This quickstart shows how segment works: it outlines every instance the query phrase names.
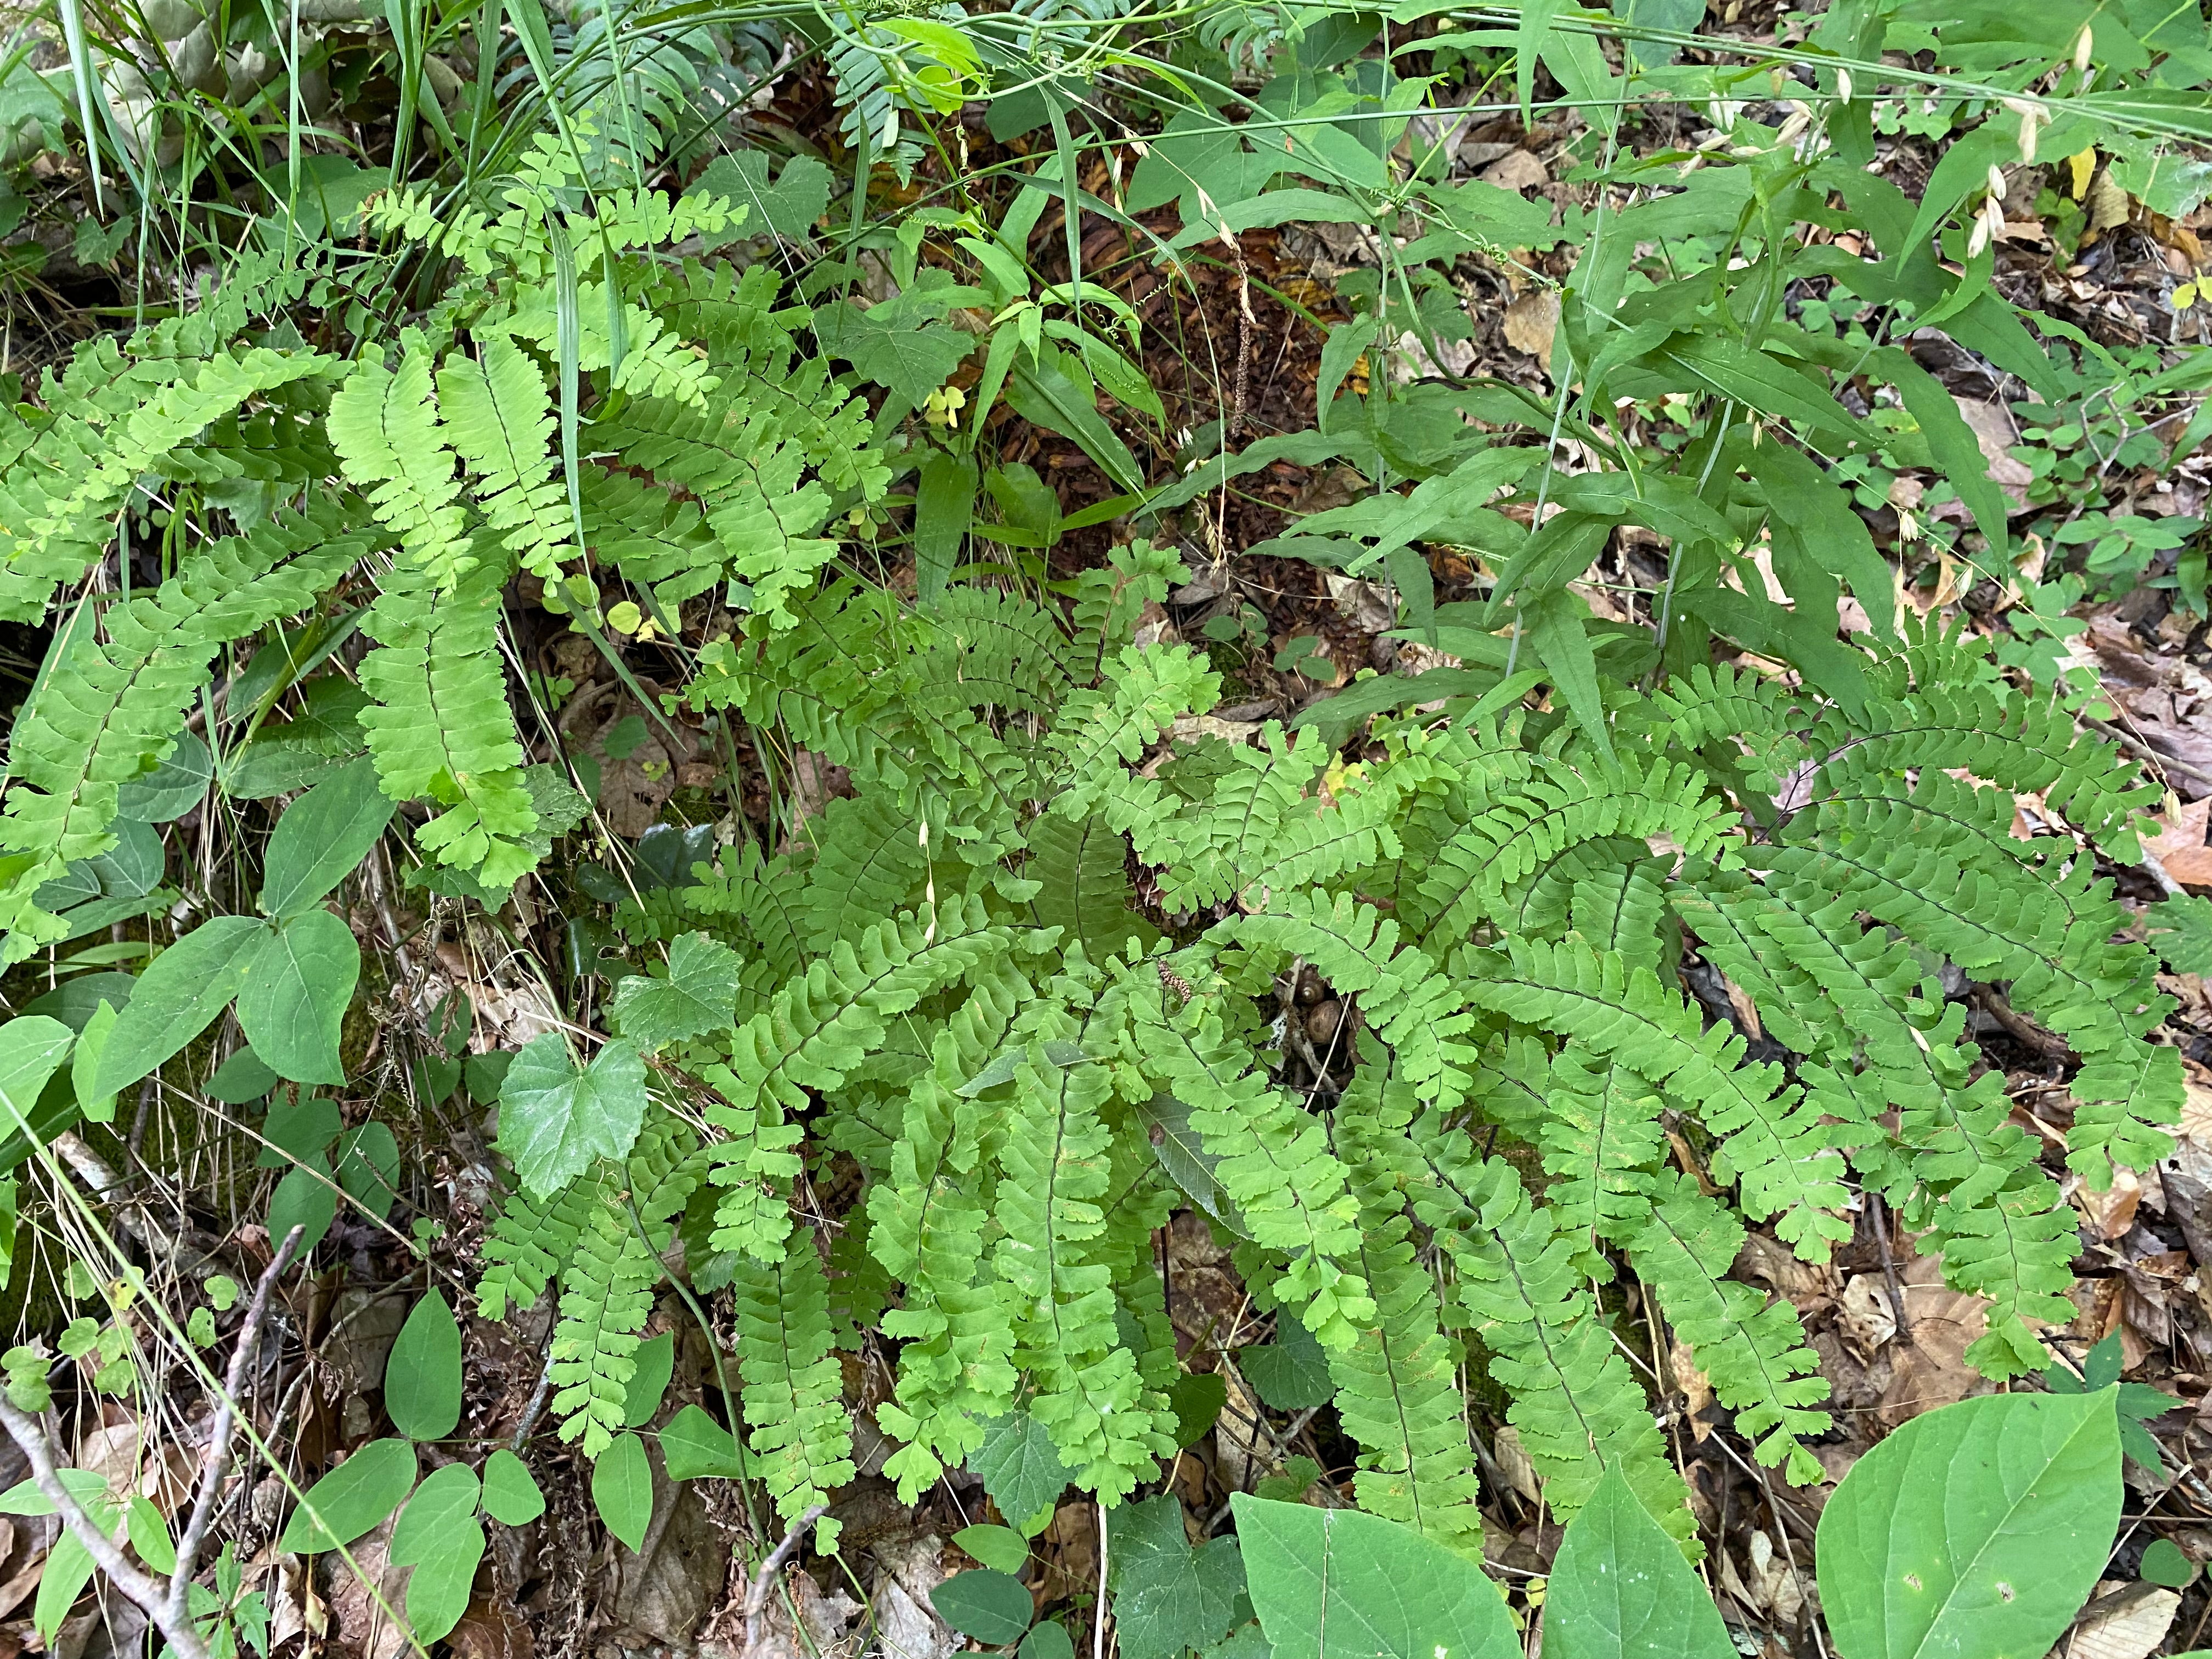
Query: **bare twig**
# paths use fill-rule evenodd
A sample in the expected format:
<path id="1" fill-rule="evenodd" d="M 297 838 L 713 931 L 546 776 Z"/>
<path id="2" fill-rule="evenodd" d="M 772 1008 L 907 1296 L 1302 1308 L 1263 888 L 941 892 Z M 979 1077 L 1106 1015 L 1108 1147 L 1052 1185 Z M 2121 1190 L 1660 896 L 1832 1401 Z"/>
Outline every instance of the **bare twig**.
<path id="1" fill-rule="evenodd" d="M 261 1330 L 275 1285 L 306 1235 L 305 1224 L 294 1227 L 281 1243 L 271 1263 L 260 1278 L 241 1326 L 217 1406 L 192 1510 L 179 1545 L 167 1595 L 168 1618 L 178 1622 L 186 1621 L 190 1589 L 199 1556 L 229 1464 L 236 1405 L 246 1388 L 246 1377 L 258 1346 Z"/>
<path id="2" fill-rule="evenodd" d="M 50 1443 L 40 1425 L 0 1394 L 0 1423 L 30 1463 L 33 1485 L 54 1506 L 63 1522 L 112 1583 L 143 1612 L 161 1632 L 174 1659 L 210 1659 L 189 1617 L 176 1616 L 170 1607 L 168 1586 L 129 1560 L 113 1539 L 94 1523 L 58 1479 Z"/>
<path id="3" fill-rule="evenodd" d="M 1909 1342 L 1911 1338 L 1910 1328 L 1890 1241 L 1885 1222 L 1882 1199 L 1876 1194 L 1869 1191 L 1864 1196 L 1868 1216 L 1880 1251 L 1897 1335 Z"/>
<path id="4" fill-rule="evenodd" d="M 793 1525 L 757 1571 L 747 1591 L 744 1606 L 744 1659 L 750 1659 L 758 1651 L 761 1620 L 769 1593 L 781 1570 L 796 1549 L 802 1537 L 828 1510 L 828 1505 L 817 1504 L 808 1509 Z"/>

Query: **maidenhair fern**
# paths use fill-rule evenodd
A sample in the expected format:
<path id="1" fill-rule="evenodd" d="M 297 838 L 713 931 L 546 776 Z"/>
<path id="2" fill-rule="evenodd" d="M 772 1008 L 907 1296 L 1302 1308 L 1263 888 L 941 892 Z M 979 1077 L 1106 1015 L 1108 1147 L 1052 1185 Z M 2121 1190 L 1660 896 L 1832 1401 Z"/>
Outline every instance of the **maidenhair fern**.
<path id="1" fill-rule="evenodd" d="M 747 1404 L 775 1414 L 753 1434 L 786 1506 L 812 1501 L 849 1452 L 829 1388 L 816 1234 L 797 1217 L 811 1137 L 856 1159 L 866 1180 L 867 1249 L 902 1289 L 880 1328 L 896 1346 L 887 1471 L 911 1496 L 1023 1412 L 1075 1480 L 1110 1501 L 1149 1478 L 1174 1442 L 1148 1219 L 1190 1201 L 1230 1234 L 1256 1296 L 1320 1340 L 1364 1504 L 1471 1553 L 1480 1540 L 1463 1375 L 1486 1371 L 1558 1510 L 1569 1515 L 1617 1468 L 1669 1534 L 1689 1541 L 1693 1523 L 1638 1371 L 1600 1300 L 1627 1290 L 1673 1334 L 1765 1462 L 1813 1480 L 1825 1389 L 1793 1310 L 1728 1275 L 1749 1218 L 1816 1261 L 1850 1236 L 1855 1185 L 1882 1193 L 1990 1315 L 1972 1362 L 1999 1377 L 2040 1365 L 2026 1321 L 2053 1316 L 2072 1243 L 2069 1214 L 1936 981 L 1939 962 L 1996 975 L 2084 1057 L 2072 1156 L 2086 1176 L 2155 1154 L 2173 1111 L 2170 1056 L 2143 1037 L 2161 1007 L 2142 949 L 2109 943 L 2119 914 L 2075 841 L 2010 838 L 2012 789 L 2037 787 L 2118 846 L 2143 798 L 2102 748 L 2029 709 L 1954 636 L 1916 628 L 1876 648 L 1857 714 L 1719 670 L 1620 696 L 1605 751 L 1567 725 L 1504 707 L 1376 720 L 1358 769 L 1311 736 L 1264 726 L 1249 744 L 1170 731 L 1218 694 L 1206 659 L 1182 646 L 1129 644 L 1139 596 L 1173 571 L 1140 543 L 1091 576 L 1070 610 L 977 592 L 917 612 L 842 580 L 762 611 L 704 657 L 692 700 L 783 729 L 850 770 L 855 786 L 774 860 L 739 848 L 623 918 L 641 939 L 702 933 L 730 947 L 728 1020 L 669 1051 L 702 1085 L 716 1249 L 735 1263 L 748 1339 Z M 1268 1017 L 1275 987 L 1317 973 L 1341 1002 L 1351 1083 L 1286 1086 L 1291 1039 Z M 1751 1028 L 1711 1022 L 1678 976 L 1688 952 L 1732 981 Z M 495 1276 L 509 1303 L 544 1212 L 523 1202 Z M 1135 910 L 1129 860 L 1148 871 L 1158 908 Z M 1694 1145 L 1722 1199 L 1675 1167 Z"/>

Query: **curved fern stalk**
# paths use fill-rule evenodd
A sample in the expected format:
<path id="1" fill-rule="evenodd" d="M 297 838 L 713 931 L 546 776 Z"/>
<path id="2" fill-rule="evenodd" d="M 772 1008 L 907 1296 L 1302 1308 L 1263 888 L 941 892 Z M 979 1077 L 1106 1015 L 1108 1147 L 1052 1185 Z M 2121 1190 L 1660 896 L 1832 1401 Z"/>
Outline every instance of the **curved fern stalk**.
<path id="1" fill-rule="evenodd" d="M 2110 944 L 2125 916 L 2083 857 L 2076 856 L 2063 872 L 1967 865 L 1945 847 L 1880 839 L 1859 830 L 1847 814 L 1839 823 L 1793 822 L 1792 844 L 1747 849 L 1747 861 L 1834 892 L 1980 978 L 2009 980 L 2012 1001 L 2067 1038 L 2084 1062 L 2071 1087 L 2079 1104 L 2069 1142 L 2069 1164 L 2095 1184 L 2108 1183 L 2112 1160 L 2146 1169 L 2168 1154 L 2172 1142 L 2162 1126 L 2178 1121 L 2182 1094 L 2179 1052 L 2142 1041 L 2172 1006 L 2154 985 L 2155 961 L 2142 946 Z"/>
<path id="2" fill-rule="evenodd" d="M 1181 714 L 1194 708 L 1211 708 L 1219 696 L 1219 679 L 1203 656 L 1186 647 L 1157 646 L 1148 650 L 1125 647 L 1105 689 L 1076 690 L 1067 698 L 1054 731 L 1045 744 L 1045 775 L 1054 785 L 1048 810 L 1056 816 L 1076 819 L 1090 817 L 1121 779 L 1115 760 L 1129 764 Z"/>
<path id="3" fill-rule="evenodd" d="M 1720 1403 L 1736 1413 L 1736 1429 L 1752 1442 L 1759 1463 L 1783 1466 L 1791 1484 L 1804 1486 L 1825 1480 L 1824 1471 L 1800 1438 L 1824 1434 L 1833 1424 L 1828 1413 L 1814 1409 L 1830 1393 L 1793 1308 L 1726 1277 L 1744 1240 L 1744 1228 L 1721 1205 L 1698 1193 L 1693 1183 L 1660 1176 L 1645 1223 L 1628 1243 L 1630 1260 L 1708 1378 Z"/>
<path id="4" fill-rule="evenodd" d="M 234 413 L 262 392 L 333 373 L 335 360 L 311 352 L 291 354 L 260 348 L 194 361 L 155 360 L 125 365 L 111 346 L 83 354 L 68 374 L 46 386 L 50 413 L 27 421 L 16 410 L 0 411 L 0 619 L 40 622 L 58 585 L 78 580 L 112 540 L 114 515 L 138 477 L 157 471 L 216 422 Z"/>
<path id="5" fill-rule="evenodd" d="M 539 822 L 522 774 L 523 753 L 509 707 L 496 641 L 502 574 L 495 565 L 473 568 L 457 592 L 442 595 L 428 569 L 403 562 L 387 574 L 363 628 L 381 647 L 362 659 L 359 679 L 377 702 L 360 716 L 385 793 L 399 801 L 428 796 L 445 810 L 416 832 L 416 843 L 442 863 L 464 869 L 489 888 L 507 887 L 535 866 L 538 856 L 527 843 Z"/>
<path id="6" fill-rule="evenodd" d="M 736 1310 L 742 1406 L 756 1470 L 775 1499 L 780 1516 L 789 1522 L 853 1480 L 851 1421 L 842 1400 L 842 1372 L 833 1350 L 828 1283 L 811 1230 L 793 1225 L 775 1255 L 748 1257 L 738 1265 L 731 1289 Z M 821 1548 L 836 1549 L 838 1522 L 826 1516 L 817 1527 Z"/>
<path id="7" fill-rule="evenodd" d="M 974 976 L 968 999 L 933 1040 L 930 1069 L 909 1090 L 903 1133 L 892 1150 L 890 1176 L 868 1190 L 869 1249 L 905 1287 L 902 1305 L 882 1318 L 884 1334 L 901 1340 L 895 1400 L 878 1406 L 878 1419 L 887 1433 L 907 1443 L 884 1466 L 908 1502 L 981 1444 L 983 1421 L 1011 1408 L 1019 1377 L 1012 1362 L 1016 1314 L 1001 1280 L 981 1273 L 990 1221 L 990 1165 L 983 1150 L 986 1106 L 963 1086 L 985 1069 L 1018 1011 L 1035 993 L 1018 968 L 1003 960 Z"/>
<path id="8" fill-rule="evenodd" d="M 554 1389 L 550 1404 L 563 1440 L 580 1440 L 586 1455 L 596 1457 L 624 1426 L 634 1358 L 662 1270 L 659 1256 L 673 1237 L 671 1218 L 680 1212 L 704 1173 L 694 1136 L 678 1121 L 661 1113 L 646 1129 L 622 1166 L 623 1191 L 610 1194 L 601 1182 L 587 1179 L 578 1184 L 598 1189 L 602 1198 L 579 1228 L 575 1249 L 561 1273 L 560 1316 L 549 1351 L 549 1376 Z"/>
<path id="9" fill-rule="evenodd" d="M 2071 1208 L 2037 1167 L 2038 1146 L 2009 1117 L 2001 1073 L 1972 1071 L 1978 1050 L 1960 1042 L 1966 1013 L 1928 987 L 1907 942 L 1859 927 L 1856 902 L 1801 882 L 1778 881 L 1762 890 L 1740 876 L 1695 872 L 1675 901 L 1705 939 L 1706 954 L 1752 993 L 1770 1032 L 1817 1062 L 1800 1068 L 1811 1096 L 1831 1116 L 1870 1125 L 1893 1109 L 1899 1122 L 1893 1144 L 1853 1152 L 1866 1181 L 1902 1200 L 1914 1226 L 1932 1226 L 1949 1285 L 1990 1297 L 1987 1334 L 1969 1348 L 1969 1362 L 1995 1376 L 2018 1374 L 2047 1363 L 2023 1319 L 2064 1318 L 2075 1242 Z"/>
<path id="10" fill-rule="evenodd" d="M 1095 1016 L 1079 1017 L 1046 1001 L 1026 1009 L 1014 1035 L 1026 1045 L 1015 1071 L 994 1209 L 1000 1234 L 991 1264 L 1016 1315 L 1016 1363 L 1037 1389 L 1028 1407 L 1079 1481 L 1110 1504 L 1128 1495 L 1176 1446 L 1164 1400 L 1146 1386 L 1132 1353 L 1120 1340 L 1112 1287 L 1118 1264 L 1099 1258 L 1105 1229 L 1103 1201 L 1111 1189 L 1112 1135 L 1100 1112 L 1115 1092 L 1110 1061 L 1085 1054 L 1067 1065 L 1055 1062 L 1047 1043 L 1073 1045 L 1080 1054 Z M 1088 983 L 1061 981 L 1058 995 L 1096 994 L 1095 977 Z"/>
<path id="11" fill-rule="evenodd" d="M 1547 1498 L 1564 1521 L 1583 1505 L 1608 1468 L 1619 1467 L 1650 1513 L 1671 1535 L 1692 1548 L 1696 1526 L 1679 1477 L 1669 1465 L 1649 1403 L 1600 1321 L 1584 1278 L 1576 1270 L 1574 1242 L 1554 1233 L 1543 1212 L 1532 1206 L 1516 1172 L 1501 1159 L 1482 1160 L 1463 1132 L 1446 1128 L 1440 1115 L 1431 1111 L 1413 1128 L 1411 1143 L 1420 1158 L 1410 1194 L 1415 1215 L 1434 1232 L 1455 1268 L 1457 1292 L 1476 1333 L 1491 1350 L 1489 1373 L 1513 1398 L 1508 1414 L 1547 1488 Z"/>
<path id="12" fill-rule="evenodd" d="M 1349 1187 L 1349 1170 L 1330 1149 L 1326 1128 L 1259 1071 L 1251 1045 L 1230 1033 L 1221 1015 L 1219 994 L 1211 988 L 1170 1012 L 1165 984 L 1129 985 L 1133 1048 L 1146 1072 L 1191 1107 L 1190 1123 L 1208 1155 L 1218 1160 L 1213 1176 L 1239 1209 L 1255 1243 L 1288 1258 L 1275 1293 L 1299 1310 L 1301 1318 L 1325 1348 L 1349 1348 L 1376 1316 L 1369 1287 L 1355 1264 L 1361 1241 L 1360 1208 Z M 1142 967 L 1130 969 L 1129 979 L 1152 971 Z"/>
<path id="13" fill-rule="evenodd" d="M 431 349 L 416 330 L 403 331 L 401 363 L 395 374 L 374 355 L 358 362 L 332 398 L 325 426 L 348 479 L 364 492 L 380 519 L 398 536 L 410 560 L 439 591 L 449 592 L 478 562 L 471 546 L 455 457 L 433 395 Z"/>
<path id="14" fill-rule="evenodd" d="M 576 552 L 563 483 L 552 465 L 549 444 L 556 424 L 543 374 L 535 363 L 504 337 L 490 333 L 481 341 L 482 363 L 458 352 L 449 353 L 437 374 L 437 389 L 443 428 L 477 486 L 477 504 L 492 530 L 525 568 L 549 581 L 559 580 L 561 563 Z"/>
<path id="15" fill-rule="evenodd" d="M 1341 1425 L 1361 1446 L 1354 1486 L 1361 1508 L 1411 1525 L 1438 1543 L 1479 1558 L 1482 1542 L 1480 1486 L 1455 1348 L 1445 1336 L 1435 1275 L 1417 1254 L 1400 1188 L 1401 1169 L 1413 1162 L 1401 1123 L 1393 1128 L 1382 1104 L 1386 1093 L 1403 1094 L 1383 1079 L 1389 1061 L 1370 1038 L 1352 1085 L 1337 1107 L 1335 1147 L 1348 1169 L 1358 1207 L 1356 1243 L 1347 1260 L 1373 1291 L 1370 1324 L 1355 1340 L 1328 1353 Z"/>
<path id="16" fill-rule="evenodd" d="M 807 1089 L 834 1090 L 884 1038 L 888 1020 L 914 1007 L 924 997 L 1005 954 L 1015 942 L 1011 930 L 994 925 L 980 898 L 950 899 L 934 910 L 878 923 L 850 944 L 842 940 L 778 993 L 771 1005 L 733 1033 L 730 1066 L 708 1068 L 705 1075 L 721 1099 L 707 1109 L 706 1120 L 726 1138 L 714 1148 L 714 1181 L 725 1189 L 717 1205 L 714 1248 L 770 1260 L 784 1245 L 781 1190 L 799 1168 L 794 1148 L 803 1133 L 785 1116 L 807 1108 Z"/>
<path id="17" fill-rule="evenodd" d="M 1436 869 L 1419 889 L 1428 939 L 1455 942 L 1485 919 L 1507 920 L 1508 896 L 1577 844 L 1601 838 L 1670 836 L 1676 846 L 1692 856 L 1713 850 L 1735 827 L 1735 815 L 1713 793 L 1704 773 L 1666 760 L 1647 762 L 1624 753 L 1616 777 L 1548 762 L 1514 795 L 1506 797 L 1471 821 L 1436 854 Z"/>
<path id="18" fill-rule="evenodd" d="M 5 885 L 0 887 L 0 926 L 8 931 L 0 961 L 16 963 L 67 929 L 37 904 L 37 891 L 69 864 L 109 850 L 119 787 L 168 755 L 219 645 L 307 608 L 378 544 L 374 534 L 349 529 L 349 514 L 334 501 L 317 496 L 304 514 L 283 514 L 246 535 L 215 541 L 187 556 L 168 583 L 107 607 L 99 618 L 100 641 L 88 615 L 67 633 L 33 702 L 19 713 L 9 741 L 10 787 L 0 831 Z"/>
<path id="19" fill-rule="evenodd" d="M 1468 1035 L 1477 1021 L 1453 982 L 1419 946 L 1400 945 L 1397 923 L 1352 897 L 1295 890 L 1281 896 L 1274 910 L 1227 919 L 1208 933 L 1208 941 L 1233 942 L 1281 958 L 1301 957 L 1315 965 L 1340 994 L 1356 995 L 1372 1027 L 1392 1051 L 1398 1074 L 1424 1098 L 1449 1109 L 1466 1099 L 1480 1056 Z"/>
<path id="20" fill-rule="evenodd" d="M 1703 1030 L 1698 1014 L 1647 969 L 1630 970 L 1618 953 L 1598 953 L 1576 939 L 1556 945 L 1515 940 L 1506 955 L 1464 950 L 1454 964 L 1471 975 L 1460 988 L 1472 1003 L 1577 1040 L 1686 1101 L 1724 1141 L 1714 1164 L 1717 1179 L 1741 1181 L 1742 1208 L 1755 1218 L 1778 1217 L 1777 1232 L 1808 1259 L 1826 1259 L 1832 1244 L 1851 1236 L 1840 1213 L 1849 1197 L 1842 1183 L 1842 1160 L 1818 1109 L 1770 1064 L 1742 1064 L 1743 1040 L 1723 1026 Z"/>

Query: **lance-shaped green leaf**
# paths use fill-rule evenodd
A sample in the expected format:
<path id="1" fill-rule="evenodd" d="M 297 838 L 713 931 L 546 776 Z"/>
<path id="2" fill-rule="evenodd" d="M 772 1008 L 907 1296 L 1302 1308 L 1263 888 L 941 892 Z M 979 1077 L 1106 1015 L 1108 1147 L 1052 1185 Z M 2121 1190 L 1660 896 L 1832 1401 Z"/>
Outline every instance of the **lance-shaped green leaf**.
<path id="1" fill-rule="evenodd" d="M 1592 1498 L 1569 1525 L 1548 1581 L 1544 1628 L 1545 1650 L 1554 1659 L 1729 1659 L 1735 1650 L 1711 1597 L 1682 1556 L 1680 1547 L 1656 1523 L 1617 1466 L 1608 1469 Z"/>

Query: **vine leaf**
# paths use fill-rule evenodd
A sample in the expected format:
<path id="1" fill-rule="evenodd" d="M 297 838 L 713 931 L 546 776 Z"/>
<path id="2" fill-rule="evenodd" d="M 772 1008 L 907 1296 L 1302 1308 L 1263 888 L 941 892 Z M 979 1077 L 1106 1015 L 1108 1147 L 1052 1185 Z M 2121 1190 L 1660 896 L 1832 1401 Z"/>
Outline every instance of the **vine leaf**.
<path id="1" fill-rule="evenodd" d="M 415 1441 L 439 1440 L 452 1433 L 459 1422 L 464 1393 L 460 1335 L 454 1315 L 441 1292 L 434 1286 L 416 1303 L 395 1341 L 386 1366 L 385 1407 L 395 1426 Z"/>
<path id="2" fill-rule="evenodd" d="M 743 961 L 737 951 L 699 932 L 682 934 L 670 945 L 666 974 L 626 977 L 619 983 L 612 1007 L 613 1018 L 625 1037 L 647 1051 L 732 1025 Z"/>
<path id="3" fill-rule="evenodd" d="M 646 1103 L 643 1062 L 636 1044 L 623 1039 L 605 1044 L 586 1068 L 576 1066 L 561 1034 L 548 1031 L 535 1038 L 517 1054 L 500 1089 L 499 1148 L 511 1158 L 526 1190 L 538 1196 L 550 1194 L 579 1175 L 597 1158 L 624 1158 L 639 1135 Z"/>
<path id="4" fill-rule="evenodd" d="M 1607 1470 L 1591 1500 L 1569 1525 L 1556 1560 L 1547 1597 L 1545 1645 L 1554 1659 L 1727 1659 L 1735 1650 L 1715 1605 L 1682 1556 L 1680 1547 L 1654 1521 L 1617 1466 Z"/>

